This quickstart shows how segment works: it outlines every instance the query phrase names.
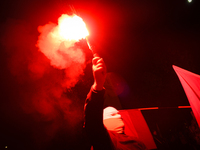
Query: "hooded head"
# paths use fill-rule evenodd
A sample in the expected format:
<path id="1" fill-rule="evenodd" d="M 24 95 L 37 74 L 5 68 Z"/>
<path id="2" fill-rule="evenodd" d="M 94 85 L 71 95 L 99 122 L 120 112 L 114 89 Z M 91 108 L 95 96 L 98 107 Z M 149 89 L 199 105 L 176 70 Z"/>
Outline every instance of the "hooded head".
<path id="1" fill-rule="evenodd" d="M 103 120 L 104 126 L 108 129 L 106 130 L 113 131 L 119 133 L 123 133 L 124 131 L 124 123 L 118 110 L 113 107 L 109 107 L 111 106 L 107 107 L 106 107 L 103 112 Z"/>

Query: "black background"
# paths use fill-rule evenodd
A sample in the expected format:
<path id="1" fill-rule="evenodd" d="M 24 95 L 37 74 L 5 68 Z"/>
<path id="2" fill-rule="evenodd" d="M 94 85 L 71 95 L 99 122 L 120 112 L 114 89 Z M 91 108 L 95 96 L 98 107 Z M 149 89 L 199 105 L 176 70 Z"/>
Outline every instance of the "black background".
<path id="1" fill-rule="evenodd" d="M 78 0 L 71 0 L 67 1 L 61 0 L 20 0 L 16 1 L 8 0 L 0 2 L 1 36 L 1 48 L 0 52 L 1 68 L 1 92 L 0 107 L 1 121 L 0 126 L 1 136 L 1 148 L 4 150 L 6 145 L 10 149 L 85 149 L 87 144 L 82 129 L 84 100 L 92 83 L 91 64 L 88 64 L 85 70 L 85 75 L 77 85 L 73 88 L 64 92 L 68 98 L 73 99 L 70 113 L 63 117 L 65 112 L 58 108 L 56 112 L 57 119 L 47 119 L 37 111 L 29 113 L 23 111 L 21 104 L 22 95 L 29 95 L 28 91 L 34 91 L 31 87 L 33 84 L 26 69 L 20 70 L 17 75 L 10 71 L 9 61 L 16 53 L 22 55 L 26 58 L 31 57 L 31 53 L 26 54 L 19 50 L 26 48 L 28 52 L 27 45 L 31 45 L 31 52 L 38 49 L 34 48 L 39 34 L 37 30 L 38 26 L 51 22 L 57 23 L 57 19 L 62 14 L 69 13 L 73 10 L 82 17 L 86 23 L 98 53 L 103 57 L 106 64 L 108 72 L 113 72 L 122 78 L 126 82 L 127 92 L 118 96 L 123 109 L 129 109 L 151 107 L 166 107 L 189 106 L 188 101 L 180 82 L 171 65 L 175 65 L 197 74 L 200 74 L 199 44 L 200 36 L 200 3 L 196 0 L 189 4 L 186 0 L 139 0 L 134 0 L 130 1 L 126 0 L 88 0 L 84 1 Z M 162 136 L 161 145 L 166 144 L 169 132 L 177 135 L 181 127 L 187 128 L 190 124 L 191 118 L 190 109 L 184 109 L 166 108 L 161 110 L 144 111 L 143 114 L 152 132 L 159 126 Z M 13 34 L 15 30 L 22 30 L 22 38 L 30 38 L 30 43 L 9 44 L 9 39 L 5 38 L 9 32 Z M 58 126 L 53 134 L 48 134 L 51 130 L 51 124 L 57 122 Z M 19 64 L 26 68 L 26 59 L 22 59 Z M 16 24 L 20 24 L 20 28 L 16 27 L 12 28 Z M 11 51 L 9 45 L 13 46 Z M 20 41 L 20 37 L 15 37 Z"/>

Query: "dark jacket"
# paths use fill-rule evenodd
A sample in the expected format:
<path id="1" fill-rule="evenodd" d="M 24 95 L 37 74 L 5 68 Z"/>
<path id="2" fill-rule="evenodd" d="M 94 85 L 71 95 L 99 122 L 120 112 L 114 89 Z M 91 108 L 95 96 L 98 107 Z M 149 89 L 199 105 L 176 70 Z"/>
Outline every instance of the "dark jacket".
<path id="1" fill-rule="evenodd" d="M 106 129 L 103 123 L 103 110 L 104 100 L 105 88 L 101 91 L 96 91 L 91 88 L 90 92 L 89 92 L 86 100 L 84 109 L 85 111 L 85 129 L 88 137 L 92 145 L 94 150 L 114 150 L 112 149 L 119 150 L 145 150 L 146 148 L 144 144 L 137 139 L 133 137 L 128 136 L 124 134 L 121 134 L 109 131 Z"/>

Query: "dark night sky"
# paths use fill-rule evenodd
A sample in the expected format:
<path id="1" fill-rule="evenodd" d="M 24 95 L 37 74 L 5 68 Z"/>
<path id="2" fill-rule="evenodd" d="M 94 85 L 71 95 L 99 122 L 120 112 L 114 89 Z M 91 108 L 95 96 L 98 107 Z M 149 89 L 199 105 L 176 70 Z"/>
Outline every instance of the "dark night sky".
<path id="1" fill-rule="evenodd" d="M 63 77 L 63 72 L 51 67 L 48 60 L 40 53 L 35 46 L 39 34 L 37 30 L 38 26 L 43 25 L 49 22 L 57 22 L 58 17 L 64 13 L 69 13 L 72 6 L 85 21 L 90 31 L 91 36 L 99 54 L 103 57 L 106 63 L 108 71 L 116 74 L 122 78 L 126 83 L 127 90 L 119 96 L 120 101 L 123 109 L 129 109 L 145 107 L 171 107 L 189 104 L 182 87 L 171 65 L 176 65 L 194 73 L 200 74 L 199 44 L 200 36 L 200 2 L 196 0 L 189 4 L 186 0 L 158 0 L 152 1 L 144 0 L 138 1 L 134 0 L 130 1 L 126 0 L 88 0 L 84 1 L 78 0 L 31 0 L 33 1 L 21 0 L 16 1 L 8 0 L 0 2 L 0 38 L 1 42 L 0 49 L 1 84 L 0 111 L 1 123 L 0 127 L 1 137 L 0 145 L 3 149 L 6 145 L 12 149 L 20 148 L 25 149 L 73 149 L 75 142 L 77 148 L 85 146 L 82 134 L 83 111 L 84 99 L 92 83 L 91 75 L 90 64 L 85 68 L 85 74 L 74 88 L 67 90 L 61 88 L 62 81 L 58 79 Z M 42 66 L 45 71 L 45 75 L 37 74 L 31 74 L 29 69 L 31 62 L 36 62 Z M 33 99 L 44 94 L 40 91 L 47 91 L 48 100 L 43 103 L 35 103 Z M 38 104 L 43 105 L 48 105 L 47 110 L 43 111 L 43 107 L 37 107 Z M 55 97 L 59 89 L 62 96 Z M 58 101 L 63 101 L 62 106 Z M 147 118 L 152 116 L 146 114 Z M 170 122 L 169 118 L 165 120 Z M 169 115 L 162 112 L 161 114 Z"/>

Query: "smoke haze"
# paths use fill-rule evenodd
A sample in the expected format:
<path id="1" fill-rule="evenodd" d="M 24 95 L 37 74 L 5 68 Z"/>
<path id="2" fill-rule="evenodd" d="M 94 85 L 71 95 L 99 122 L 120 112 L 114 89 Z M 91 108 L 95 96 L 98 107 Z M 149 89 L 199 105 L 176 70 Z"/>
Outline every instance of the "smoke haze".
<path id="1" fill-rule="evenodd" d="M 66 76 L 67 80 L 66 80 L 64 85 L 68 88 L 73 87 L 77 82 L 80 75 L 83 74 L 83 71 L 85 67 L 85 56 L 82 50 L 76 46 L 75 47 L 75 43 L 78 41 L 73 40 L 69 40 L 63 39 L 63 38 L 60 34 L 60 25 L 57 25 L 53 23 L 50 23 L 39 27 L 38 30 L 41 34 L 40 34 L 37 46 L 38 46 L 40 51 L 45 54 L 45 55 L 50 61 L 51 65 L 59 69 L 65 69 L 68 71 L 65 71 Z M 58 19 L 60 20 L 64 17 L 63 15 Z"/>
<path id="2" fill-rule="evenodd" d="M 34 30 L 30 24 L 25 21 L 12 19 L 8 19 L 2 27 L 4 32 L 1 37 L 1 43 L 3 46 L 8 57 L 6 60 L 6 64 L 12 77 L 12 83 L 5 82 L 7 93 L 11 93 L 14 88 L 16 95 L 5 98 L 5 106 L 10 109 L 5 111 L 5 116 L 10 117 L 10 120 L 16 120 L 10 124 L 17 124 L 22 128 L 24 128 L 31 132 L 30 137 L 34 139 L 35 142 L 38 147 L 35 149 L 44 148 L 46 143 L 54 139 L 59 134 L 66 134 L 61 137 L 67 140 L 71 140 L 81 131 L 83 118 L 83 106 L 84 100 L 79 98 L 76 93 L 72 89 L 82 77 L 84 73 L 85 63 L 85 55 L 81 49 L 76 46 L 74 42 L 69 43 L 65 41 L 61 41 L 55 37 L 57 25 L 53 23 L 47 24 L 38 28 L 40 35 L 37 42 L 37 37 L 34 33 Z M 10 103 L 15 106 L 11 110 Z M 17 115 L 22 119 L 15 119 Z M 28 116 L 29 120 L 23 120 Z"/>

